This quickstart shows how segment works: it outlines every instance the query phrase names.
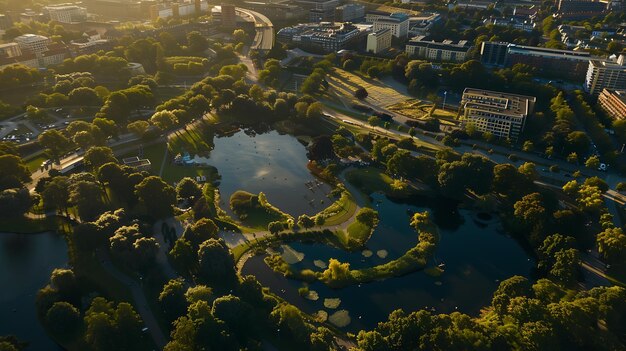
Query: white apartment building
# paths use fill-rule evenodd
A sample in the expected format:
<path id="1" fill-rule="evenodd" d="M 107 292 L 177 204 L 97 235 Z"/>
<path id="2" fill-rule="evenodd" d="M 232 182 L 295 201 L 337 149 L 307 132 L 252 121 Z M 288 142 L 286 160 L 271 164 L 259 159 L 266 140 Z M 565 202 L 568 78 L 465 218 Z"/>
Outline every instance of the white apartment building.
<path id="1" fill-rule="evenodd" d="M 523 130 L 526 118 L 532 113 L 536 100 L 534 97 L 469 88 L 466 88 L 463 94 L 461 104 L 463 111 L 462 119 L 464 124 L 471 122 L 475 125 L 477 130 L 483 132 L 488 132 L 497 137 L 504 138 L 517 139 Z"/>
<path id="2" fill-rule="evenodd" d="M 20 48 L 18 43 L 12 42 L 13 43 L 0 44 L 0 57 L 9 58 L 18 57 L 22 55 L 21 49 Z"/>
<path id="3" fill-rule="evenodd" d="M 71 4 L 59 4 L 57 5 L 50 5 L 43 8 L 43 10 L 49 14 L 51 20 L 63 23 L 71 23 L 84 22 L 87 18 L 87 12 L 86 8 Z"/>
<path id="4" fill-rule="evenodd" d="M 597 96 L 601 93 L 603 89 L 608 89 L 617 90 L 626 89 L 626 55 L 622 54 L 615 62 L 606 62 L 595 60 L 590 60 L 585 82 L 585 90 L 592 95 Z"/>
<path id="5" fill-rule="evenodd" d="M 394 13 L 386 17 L 380 17 L 373 20 L 373 30 L 377 31 L 381 29 L 389 29 L 394 37 L 399 38 L 406 38 L 408 34 L 409 28 L 409 16 L 404 13 Z"/>
<path id="6" fill-rule="evenodd" d="M 384 28 L 377 31 L 371 32 L 373 33 L 368 34 L 367 38 L 366 51 L 376 54 L 385 50 L 391 46 L 392 36 L 391 30 Z"/>

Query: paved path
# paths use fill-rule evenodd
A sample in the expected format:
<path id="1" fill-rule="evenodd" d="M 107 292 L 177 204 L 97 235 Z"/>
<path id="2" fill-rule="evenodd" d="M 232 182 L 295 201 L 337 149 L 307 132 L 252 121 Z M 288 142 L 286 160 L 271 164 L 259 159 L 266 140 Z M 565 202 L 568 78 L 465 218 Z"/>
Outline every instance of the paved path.
<path id="1" fill-rule="evenodd" d="M 161 350 L 166 346 L 167 341 L 152 311 L 149 306 L 148 302 L 139 283 L 117 269 L 113 264 L 107 252 L 102 250 L 96 250 L 97 256 L 103 268 L 116 279 L 125 285 L 131 292 L 134 302 L 134 306 L 141 317 L 156 346 Z"/>

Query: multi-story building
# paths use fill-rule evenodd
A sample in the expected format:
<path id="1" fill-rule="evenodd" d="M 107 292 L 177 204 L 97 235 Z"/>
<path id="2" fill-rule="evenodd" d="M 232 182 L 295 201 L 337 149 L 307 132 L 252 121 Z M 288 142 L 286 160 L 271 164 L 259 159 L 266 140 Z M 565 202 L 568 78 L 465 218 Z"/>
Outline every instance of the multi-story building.
<path id="1" fill-rule="evenodd" d="M 40 66 L 45 67 L 51 66 L 53 65 L 57 65 L 61 63 L 71 55 L 66 45 L 58 44 L 56 43 L 49 45 L 48 50 L 47 50 L 39 55 L 40 62 Z"/>
<path id="2" fill-rule="evenodd" d="M 445 40 L 442 42 L 436 42 L 424 36 L 419 36 L 410 40 L 406 45 L 406 51 L 409 56 L 426 59 L 433 61 L 463 62 L 467 60 L 471 46 L 467 41 L 462 40 L 456 43 L 450 40 Z"/>
<path id="3" fill-rule="evenodd" d="M 587 74 L 585 82 L 585 89 L 590 95 L 598 96 L 603 89 L 608 89 L 619 90 L 626 89 L 626 55 L 620 55 L 616 62 L 611 62 L 594 60 L 590 60 L 589 62 Z"/>
<path id="4" fill-rule="evenodd" d="M 380 17 L 373 20 L 373 30 L 376 31 L 387 28 L 391 30 L 393 36 L 397 38 L 406 38 L 408 34 L 409 26 L 409 16 L 404 13 L 394 13 L 386 17 Z"/>
<path id="5" fill-rule="evenodd" d="M 7 58 L 11 58 L 18 57 L 22 55 L 22 52 L 19 46 L 19 44 L 12 42 L 13 43 L 0 44 L 0 57 Z"/>
<path id="6" fill-rule="evenodd" d="M 526 96 L 471 88 L 466 88 L 463 94 L 461 104 L 463 111 L 462 120 L 464 124 L 469 123 L 473 123 L 478 131 L 490 133 L 499 138 L 509 138 L 515 141 L 523 131 L 527 117 L 532 113 L 536 101 L 535 97 Z"/>
<path id="7" fill-rule="evenodd" d="M 480 51 L 481 57 L 481 62 L 486 65 L 508 67 L 521 63 L 534 67 L 541 75 L 548 77 L 560 77 L 568 79 L 583 81 L 588 68 L 588 61 L 593 58 L 588 52 L 580 51 L 563 50 L 519 45 L 505 42 L 482 42 Z"/>
<path id="8" fill-rule="evenodd" d="M 495 26 L 505 27 L 509 27 L 515 29 L 522 30 L 528 32 L 532 32 L 536 27 L 536 23 L 532 21 L 527 19 L 514 16 L 509 17 L 495 18 L 488 18 L 483 21 L 483 24 L 487 25 L 491 24 Z"/>
<path id="9" fill-rule="evenodd" d="M 608 6 L 606 2 L 591 0 L 558 0 L 557 12 L 556 15 L 565 19 L 585 19 L 601 15 L 606 11 Z"/>
<path id="10" fill-rule="evenodd" d="M 86 21 L 87 17 L 87 12 L 86 8 L 82 7 L 72 4 L 59 4 L 55 5 L 51 5 L 43 7 L 43 12 L 48 14 L 50 20 L 59 22 L 64 23 L 73 23 L 82 22 Z"/>
<path id="11" fill-rule="evenodd" d="M 372 53 L 377 54 L 387 49 L 391 46 L 392 36 L 391 32 L 388 28 L 384 28 L 377 31 L 371 32 L 373 33 L 368 34 L 367 38 L 366 51 Z"/>
<path id="12" fill-rule="evenodd" d="M 335 9 L 339 4 L 339 0 L 294 0 L 294 2 L 304 8 L 309 10 L 309 21 L 312 22 L 335 21 Z"/>
<path id="13" fill-rule="evenodd" d="M 50 39 L 44 36 L 33 34 L 25 34 L 14 38 L 15 42 L 18 43 L 22 51 L 32 53 L 38 55 L 48 50 L 48 46 L 50 43 Z"/>
<path id="14" fill-rule="evenodd" d="M 0 14 L 0 35 L 4 35 L 5 31 L 13 26 L 13 22 L 9 16 L 5 14 Z"/>
<path id="15" fill-rule="evenodd" d="M 442 20 L 442 16 L 437 13 L 424 13 L 419 16 L 411 16 L 410 21 L 409 36 L 428 35 L 433 27 Z"/>
<path id="16" fill-rule="evenodd" d="M 626 119 L 626 90 L 617 90 L 603 89 L 598 98 L 598 103 L 607 114 L 611 117 L 615 119 Z"/>
<path id="17" fill-rule="evenodd" d="M 231 4 L 222 4 L 221 7 L 221 26 L 226 29 L 228 29 L 235 28 L 236 24 L 237 18 L 235 10 L 235 6 Z"/>
<path id="18" fill-rule="evenodd" d="M 334 52 L 354 46 L 367 36 L 367 29 L 358 27 L 350 23 L 337 23 L 323 22 L 318 24 L 300 24 L 296 26 L 283 28 L 277 32 L 276 39 L 279 41 L 296 45 L 304 49 L 309 49 L 315 51 L 330 52 Z"/>
<path id="19" fill-rule="evenodd" d="M 335 20 L 341 22 L 347 22 L 364 17 L 365 15 L 365 8 L 363 5 L 353 4 L 346 4 L 341 6 L 340 6 L 335 9 Z"/>

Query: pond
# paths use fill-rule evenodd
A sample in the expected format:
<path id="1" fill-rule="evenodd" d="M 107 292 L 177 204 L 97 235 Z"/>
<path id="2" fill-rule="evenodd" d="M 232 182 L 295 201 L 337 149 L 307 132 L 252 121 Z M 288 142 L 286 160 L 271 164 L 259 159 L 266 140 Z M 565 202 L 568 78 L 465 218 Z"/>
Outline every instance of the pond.
<path id="1" fill-rule="evenodd" d="M 265 192 L 269 202 L 283 211 L 297 217 L 302 214 L 314 215 L 332 202 L 327 196 L 331 189 L 329 185 L 319 182 L 307 169 L 306 147 L 294 137 L 273 131 L 261 134 L 249 135 L 242 131 L 230 136 L 215 138 L 214 142 L 215 146 L 206 162 L 211 165 L 216 167 L 221 177 L 219 188 L 223 202 L 221 207 L 227 210 L 230 197 L 236 190 L 244 190 L 252 193 Z"/>
<path id="2" fill-rule="evenodd" d="M 320 298 L 315 302 L 298 295 L 298 288 L 304 286 L 302 282 L 287 279 L 271 270 L 263 261 L 263 256 L 254 256 L 243 266 L 243 274 L 254 274 L 260 282 L 285 299 L 310 314 L 324 309 L 330 316 L 337 310 L 348 310 L 352 322 L 344 328 L 348 331 L 357 331 L 364 328 L 371 329 L 380 321 L 386 320 L 389 313 L 396 309 L 402 309 L 407 312 L 427 308 L 437 312 L 449 313 L 456 310 L 476 316 L 482 307 L 490 304 L 491 298 L 500 281 L 515 275 L 530 276 L 535 263 L 513 239 L 501 233 L 499 220 L 467 210 L 460 210 L 425 199 L 417 199 L 408 204 L 393 202 L 382 195 L 373 194 L 373 204 L 379 212 L 380 223 L 367 245 L 368 252 L 348 252 L 323 244 L 294 242 L 278 248 L 279 252 L 288 251 L 304 258 L 293 266 L 300 269 L 307 268 L 318 271 L 332 257 L 351 264 L 352 269 L 380 264 L 397 258 L 416 243 L 417 235 L 409 226 L 411 213 L 428 210 L 439 227 L 441 236 L 436 253 L 428 266 L 446 265 L 444 273 L 438 277 L 430 276 L 423 270 L 405 276 L 339 289 L 331 289 L 318 282 L 311 284 L 309 288 L 317 292 Z M 324 308 L 324 298 L 338 298 L 342 301 L 336 309 Z"/>
<path id="3" fill-rule="evenodd" d="M 66 266 L 68 261 L 67 248 L 64 238 L 54 233 L 30 234 L 10 234 L 0 233 L 0 297 L 0 335 L 14 334 L 21 340 L 29 343 L 28 350 L 61 350 L 61 348 L 48 337 L 38 320 L 36 313 L 35 300 L 38 290 L 46 285 L 53 269 Z"/>

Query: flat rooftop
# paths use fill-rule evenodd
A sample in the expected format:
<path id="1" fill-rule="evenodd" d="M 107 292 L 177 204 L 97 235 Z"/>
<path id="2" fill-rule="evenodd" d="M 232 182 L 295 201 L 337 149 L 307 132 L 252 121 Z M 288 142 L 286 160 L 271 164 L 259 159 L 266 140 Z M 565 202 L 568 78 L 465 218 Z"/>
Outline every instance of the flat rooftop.
<path id="1" fill-rule="evenodd" d="M 466 88 L 463 93 L 462 101 L 466 101 L 466 106 L 477 108 L 493 112 L 496 112 L 504 114 L 521 116 L 530 114 L 530 103 L 534 103 L 537 98 L 529 96 L 471 88 Z"/>

